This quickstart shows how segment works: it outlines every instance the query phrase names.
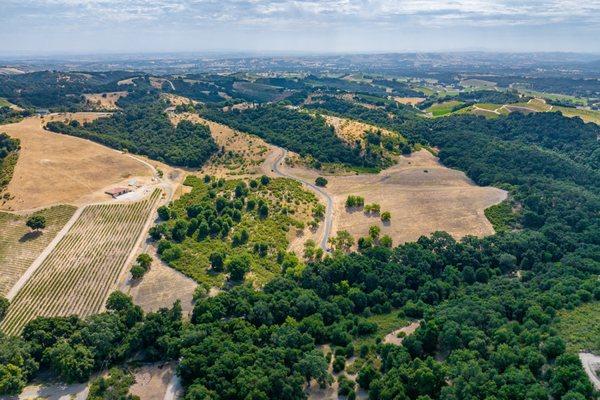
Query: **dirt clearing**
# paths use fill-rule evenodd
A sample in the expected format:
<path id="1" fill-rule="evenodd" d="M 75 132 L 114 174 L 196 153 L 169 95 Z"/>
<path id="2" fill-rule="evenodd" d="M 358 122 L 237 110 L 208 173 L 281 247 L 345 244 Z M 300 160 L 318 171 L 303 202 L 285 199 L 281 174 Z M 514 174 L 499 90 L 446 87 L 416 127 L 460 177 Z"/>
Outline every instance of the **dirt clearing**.
<path id="1" fill-rule="evenodd" d="M 334 214 L 332 235 L 341 230 L 347 230 L 356 238 L 368 235 L 369 227 L 375 225 L 381 227 L 381 235 L 390 235 L 396 245 L 417 239 L 421 236 L 437 231 L 446 231 L 457 239 L 466 235 L 484 236 L 495 232 L 484 214 L 484 209 L 505 199 L 506 192 L 497 188 L 477 186 L 461 172 L 447 168 L 440 164 L 437 158 L 427 151 L 422 150 L 406 157 L 400 157 L 399 163 L 377 174 L 365 174 L 345 176 L 328 176 L 327 192 L 332 195 L 334 203 Z M 387 211 L 391 212 L 391 222 L 383 224 L 378 214 L 368 215 L 362 210 L 346 210 L 345 201 L 349 195 L 363 196 L 366 204 L 378 203 L 382 212 Z M 316 171 L 300 167 L 290 167 L 286 165 L 281 168 L 288 173 L 313 182 L 318 175 Z"/>
<path id="2" fill-rule="evenodd" d="M 136 396 L 143 400 L 163 400 L 168 386 L 175 372 L 175 365 L 169 364 L 158 363 L 156 364 L 145 365 L 133 371 L 135 382 L 130 388 L 129 393 Z"/>
<path id="3" fill-rule="evenodd" d="M 383 340 L 383 344 L 388 344 L 401 345 L 404 338 L 409 335 L 413 334 L 420 325 L 420 322 L 414 322 L 409 325 L 398 329 L 386 335 Z"/>
<path id="4" fill-rule="evenodd" d="M 150 179 L 153 171 L 149 167 L 129 156 L 90 141 L 66 135 L 49 132 L 43 129 L 43 124 L 53 120 L 77 120 L 81 122 L 91 121 L 97 118 L 110 115 L 106 113 L 77 113 L 73 114 L 53 114 L 42 117 L 31 117 L 14 124 L 3 125 L 0 130 L 12 137 L 20 140 L 21 148 L 12 179 L 6 190 L 12 196 L 1 208 L 7 210 L 24 210 L 57 204 L 82 204 L 89 201 L 105 200 L 104 190 L 110 186 L 127 186 L 127 181 L 134 177 L 141 181 Z"/>

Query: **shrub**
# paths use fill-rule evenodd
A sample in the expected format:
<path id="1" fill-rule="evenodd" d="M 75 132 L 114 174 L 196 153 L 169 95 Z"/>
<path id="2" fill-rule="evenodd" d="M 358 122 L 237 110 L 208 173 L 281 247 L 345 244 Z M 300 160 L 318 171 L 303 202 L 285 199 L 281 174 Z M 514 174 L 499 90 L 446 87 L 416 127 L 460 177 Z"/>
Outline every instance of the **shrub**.
<path id="1" fill-rule="evenodd" d="M 130 270 L 130 272 L 131 274 L 134 279 L 138 279 L 142 277 L 147 271 L 147 270 L 138 264 L 134 264 Z"/>
<path id="2" fill-rule="evenodd" d="M 35 230 L 41 230 L 45 228 L 46 226 L 46 220 L 44 216 L 40 215 L 35 215 L 31 217 L 27 220 L 26 224 L 30 229 Z"/>
<path id="3" fill-rule="evenodd" d="M 234 281 L 242 281 L 245 275 L 250 269 L 250 261 L 247 255 L 235 255 L 228 260 L 226 264 L 226 268 L 230 275 L 230 279 Z"/>
<path id="4" fill-rule="evenodd" d="M 158 208 L 157 211 L 160 218 L 161 219 L 165 221 L 169 220 L 170 216 L 170 212 L 168 207 L 163 205 Z"/>
<path id="5" fill-rule="evenodd" d="M 214 271 L 219 272 L 223 271 L 224 261 L 224 254 L 220 252 L 214 252 L 210 254 L 209 258 L 211 266 L 211 267 Z"/>
<path id="6" fill-rule="evenodd" d="M 315 183 L 317 186 L 321 187 L 325 187 L 327 185 L 328 181 L 323 177 L 320 177 L 320 176 L 316 178 Z"/>
<path id="7" fill-rule="evenodd" d="M 364 198 L 360 196 L 349 195 L 347 198 L 346 203 L 346 207 L 349 208 L 359 207 L 359 208 L 364 206 Z"/>
<path id="8" fill-rule="evenodd" d="M 338 373 L 344 370 L 345 366 L 345 361 L 346 361 L 345 357 L 344 357 L 340 355 L 336 355 L 334 360 L 333 363 L 333 372 Z"/>
<path id="9" fill-rule="evenodd" d="M 384 211 L 386 212 L 381 213 L 381 221 L 384 222 L 389 222 L 391 218 L 391 213 L 388 211 Z"/>

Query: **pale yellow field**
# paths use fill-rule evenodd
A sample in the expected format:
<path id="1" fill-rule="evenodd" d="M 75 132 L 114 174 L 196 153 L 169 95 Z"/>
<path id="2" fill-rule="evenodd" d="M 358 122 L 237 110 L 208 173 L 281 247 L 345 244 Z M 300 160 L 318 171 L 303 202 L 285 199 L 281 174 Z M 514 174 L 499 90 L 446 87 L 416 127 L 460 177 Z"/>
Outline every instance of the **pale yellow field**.
<path id="1" fill-rule="evenodd" d="M 12 179 L 6 190 L 13 197 L 0 207 L 6 210 L 26 210 L 56 204 L 81 204 L 88 201 L 105 199 L 104 189 L 115 185 L 126 185 L 129 178 L 137 177 L 139 181 L 152 177 L 152 169 L 127 155 L 89 141 L 71 136 L 53 133 L 43 129 L 44 124 L 52 120 L 70 120 L 75 119 L 81 122 L 91 121 L 99 117 L 111 115 L 106 113 L 76 113 L 74 114 L 53 114 L 43 117 L 30 117 L 14 124 L 3 125 L 1 130 L 10 136 L 20 140 L 21 148 Z"/>
<path id="2" fill-rule="evenodd" d="M 138 283 L 130 281 L 130 287 L 129 294 L 133 297 L 134 303 L 140 306 L 146 312 L 153 312 L 163 307 L 171 307 L 176 300 L 180 300 L 184 315 L 190 314 L 193 309 L 192 299 L 194 291 L 197 286 L 196 282 L 164 264 L 156 253 L 152 251 L 153 262 L 149 270 Z"/>
<path id="3" fill-rule="evenodd" d="M 110 92 L 104 93 L 86 94 L 84 95 L 87 105 L 92 108 L 98 110 L 115 110 L 119 108 L 116 103 L 120 98 L 127 96 L 128 92 L 124 91 L 120 91 L 118 92 Z"/>
<path id="4" fill-rule="evenodd" d="M 333 235 L 340 230 L 347 230 L 356 238 L 368 235 L 369 226 L 374 225 L 381 227 L 381 235 L 390 235 L 393 239 L 394 245 L 418 239 L 421 235 L 427 235 L 435 231 L 446 231 L 456 238 L 471 235 L 481 236 L 493 234 L 494 230 L 484 214 L 484 209 L 505 199 L 506 191 L 491 187 L 480 187 L 471 182 L 462 172 L 443 167 L 431 153 L 422 150 L 407 157 L 401 157 L 398 164 L 377 174 L 366 174 L 343 176 L 328 176 L 327 192 L 333 197 L 334 205 Z M 379 203 L 382 211 L 391 212 L 391 223 L 383 225 L 379 216 L 368 216 L 361 210 L 348 211 L 344 206 L 348 195 L 358 195 L 364 197 L 366 204 Z M 316 171 L 297 166 L 296 167 L 284 166 L 285 171 L 313 182 L 318 175 Z"/>
<path id="5" fill-rule="evenodd" d="M 417 97 L 394 97 L 395 101 L 401 104 L 410 105 L 417 105 L 423 102 L 427 98 Z"/>
<path id="6" fill-rule="evenodd" d="M 333 116 L 325 115 L 323 116 L 328 124 L 334 127 L 336 135 L 346 142 L 353 145 L 358 140 L 364 143 L 365 133 L 369 131 L 375 132 L 376 131 L 380 131 L 384 137 L 385 136 L 395 137 L 399 136 L 397 133 L 368 124 L 354 120 Z"/>

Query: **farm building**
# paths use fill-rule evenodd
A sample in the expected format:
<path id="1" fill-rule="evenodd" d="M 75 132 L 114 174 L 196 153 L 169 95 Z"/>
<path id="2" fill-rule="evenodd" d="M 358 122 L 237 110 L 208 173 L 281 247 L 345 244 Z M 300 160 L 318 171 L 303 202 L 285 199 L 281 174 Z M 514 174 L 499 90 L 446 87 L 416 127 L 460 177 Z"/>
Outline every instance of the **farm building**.
<path id="1" fill-rule="evenodd" d="M 121 195 L 131 192 L 131 189 L 122 187 L 116 187 L 118 188 L 113 188 L 106 191 L 105 193 L 115 198 Z"/>

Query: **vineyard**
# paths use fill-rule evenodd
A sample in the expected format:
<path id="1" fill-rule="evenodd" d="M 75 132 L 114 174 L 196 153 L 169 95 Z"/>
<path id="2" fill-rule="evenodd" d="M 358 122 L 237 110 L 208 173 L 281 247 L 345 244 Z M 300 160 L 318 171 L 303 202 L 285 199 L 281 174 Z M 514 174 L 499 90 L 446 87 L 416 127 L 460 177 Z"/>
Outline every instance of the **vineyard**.
<path id="1" fill-rule="evenodd" d="M 31 215 L 40 215 L 46 218 L 46 228 L 39 232 L 32 232 L 25 224 L 27 219 L 30 215 L 24 216 L 8 213 L 0 212 L 0 295 L 6 295 L 10 289 L 19 279 L 31 264 L 46 247 L 72 216 L 75 210 L 73 206 L 60 205 L 36 212 Z"/>
<path id="2" fill-rule="evenodd" d="M 91 205 L 85 208 L 79 218 L 13 299 L 7 315 L 0 326 L 8 334 L 17 334 L 27 322 L 39 316 L 63 316 L 75 314 L 81 316 L 91 315 L 100 311 L 109 292 L 114 286 L 144 227 L 152 210 L 160 197 L 160 190 L 156 189 L 149 198 L 136 203 Z"/>

